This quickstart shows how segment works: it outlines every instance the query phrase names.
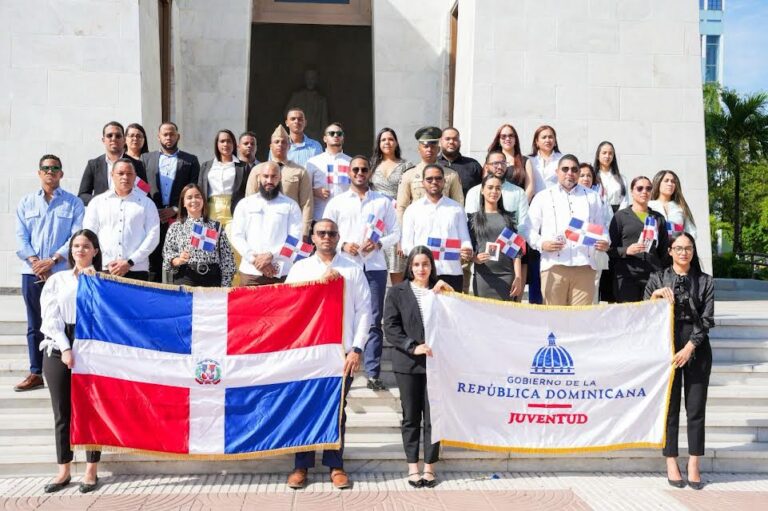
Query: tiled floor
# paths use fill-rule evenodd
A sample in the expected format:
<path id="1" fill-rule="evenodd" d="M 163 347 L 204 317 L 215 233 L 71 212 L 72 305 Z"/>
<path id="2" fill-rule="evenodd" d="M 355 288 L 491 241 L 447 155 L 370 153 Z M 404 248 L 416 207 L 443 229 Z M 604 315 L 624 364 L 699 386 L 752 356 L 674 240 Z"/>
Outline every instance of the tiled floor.
<path id="1" fill-rule="evenodd" d="M 399 510 L 542 510 L 644 510 L 653 509 L 722 511 L 733 509 L 744 511 L 768 509 L 768 474 L 704 474 L 708 484 L 702 491 L 669 488 L 662 474 L 629 474 L 615 475 L 599 473 L 568 474 L 520 473 L 486 474 L 460 472 L 441 474 L 441 484 L 435 489 L 411 489 L 402 474 L 388 473 L 352 474 L 356 484 L 351 490 L 335 491 L 320 473 L 314 473 L 310 484 L 305 490 L 291 491 L 284 484 L 284 474 L 260 475 L 119 476 L 103 477 L 101 487 L 94 493 L 83 497 L 78 493 L 76 484 L 53 496 L 42 494 L 42 487 L 49 479 L 41 477 L 0 479 L 0 509 L 9 510 L 159 510 L 289 510 L 392 511 Z"/>

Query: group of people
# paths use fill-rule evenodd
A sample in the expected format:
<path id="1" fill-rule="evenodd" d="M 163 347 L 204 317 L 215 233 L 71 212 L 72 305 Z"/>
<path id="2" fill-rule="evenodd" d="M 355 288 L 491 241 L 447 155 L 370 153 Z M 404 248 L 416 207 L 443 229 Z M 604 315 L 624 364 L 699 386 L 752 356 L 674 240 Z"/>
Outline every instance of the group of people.
<path id="1" fill-rule="evenodd" d="M 42 189 L 23 198 L 17 209 L 18 257 L 23 261 L 22 292 L 27 308 L 30 375 L 14 388 L 19 392 L 42 387 L 45 374 L 54 407 L 59 475 L 45 490 L 54 492 L 69 484 L 69 382 L 77 274 L 96 271 L 139 280 L 198 286 L 255 286 L 342 276 L 346 279 L 344 327 L 346 390 L 359 366 L 364 368 L 370 390 L 387 390 L 380 376 L 383 341 L 393 344 L 393 366 L 403 407 L 402 436 L 408 464 L 408 481 L 413 487 L 435 486 L 439 445 L 431 441 L 425 358 L 433 354 L 424 341 L 423 296 L 432 291 L 465 291 L 486 298 L 520 301 L 527 284 L 529 303 L 564 306 L 661 298 L 676 302 L 676 375 L 668 427 L 666 457 L 676 461 L 680 391 L 685 388 L 690 453 L 689 482 L 699 481 L 697 456 L 703 454 L 704 411 L 711 360 L 707 338 L 713 315 L 712 279 L 701 272 L 695 250 L 695 224 L 675 172 L 663 169 L 652 179 L 637 176 L 629 184 L 619 170 L 615 148 L 609 141 L 598 144 L 593 165 L 559 150 L 555 128 L 545 125 L 535 130 L 530 153 L 524 157 L 516 128 L 506 123 L 497 130 L 483 163 L 461 154 L 460 132 L 455 128 L 424 127 L 416 132 L 419 162 L 404 160 L 395 131 L 388 127 L 378 131 L 371 156 L 344 154 L 344 127 L 337 121 L 325 127 L 322 145 L 305 134 L 306 119 L 301 109 L 292 107 L 270 136 L 268 160 L 256 161 L 256 135 L 220 129 L 214 137 L 213 158 L 200 165 L 197 157 L 179 149 L 180 133 L 174 122 L 163 122 L 158 129 L 159 151 L 149 152 L 144 127 L 107 122 L 101 135 L 106 153 L 88 161 L 77 196 L 60 189 L 63 167 L 57 155 L 43 155 L 37 167 Z M 341 450 L 323 452 L 323 461 L 336 488 L 349 487 Z M 303 488 L 315 454 L 298 453 L 287 485 Z M 96 488 L 98 452 L 92 452 L 80 490 L 86 492 Z M 676 462 L 668 461 L 669 484 L 682 480 Z M 419 470 L 419 440 L 423 433 L 424 467 Z"/>

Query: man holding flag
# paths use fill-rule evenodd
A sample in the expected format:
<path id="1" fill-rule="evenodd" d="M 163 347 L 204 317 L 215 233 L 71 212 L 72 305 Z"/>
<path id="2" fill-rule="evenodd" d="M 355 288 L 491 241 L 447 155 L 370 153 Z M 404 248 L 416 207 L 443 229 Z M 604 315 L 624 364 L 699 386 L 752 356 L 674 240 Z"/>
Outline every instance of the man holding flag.
<path id="1" fill-rule="evenodd" d="M 415 246 L 424 245 L 432 248 L 438 278 L 443 280 L 455 290 L 462 290 L 464 277 L 461 262 L 471 260 L 473 253 L 465 212 L 460 203 L 442 195 L 445 184 L 445 176 L 443 168 L 436 164 L 424 166 L 423 177 L 423 185 L 426 195 L 412 203 L 405 211 L 403 218 L 402 249 L 407 256 Z"/>
<path id="2" fill-rule="evenodd" d="M 240 264 L 240 285 L 245 286 L 255 286 L 283 282 L 295 258 L 280 255 L 289 237 L 298 241 L 302 239 L 303 225 L 301 210 L 296 202 L 282 194 L 280 186 L 281 174 L 280 168 L 276 162 L 271 161 L 259 164 L 253 170 L 258 176 L 258 193 L 246 197 L 238 203 L 233 214 L 232 227 L 232 243 L 243 257 Z"/>
<path id="3" fill-rule="evenodd" d="M 323 217 L 325 208 L 330 199 L 348 189 L 350 185 L 349 168 L 350 157 L 343 153 L 344 131 L 341 123 L 335 122 L 328 125 L 325 129 L 323 140 L 326 145 L 326 150 L 322 153 L 309 159 L 307 163 L 307 172 L 311 174 L 314 199 L 314 208 L 313 219 L 316 221 Z"/>
<path id="4" fill-rule="evenodd" d="M 371 326 L 371 298 L 369 285 L 360 265 L 345 254 L 337 253 L 337 245 L 339 241 L 339 229 L 336 223 L 329 219 L 320 219 L 313 227 L 312 241 L 316 247 L 315 254 L 294 264 L 288 275 L 287 282 L 297 282 L 344 277 L 344 307 L 343 340 L 346 356 L 344 366 L 345 383 L 343 409 L 346 404 L 346 395 L 350 389 L 355 371 L 359 368 L 361 356 L 366 344 Z M 351 484 L 343 466 L 343 450 L 346 415 L 343 411 L 341 421 L 341 450 L 323 450 L 322 464 L 330 468 L 330 478 L 334 486 L 339 489 L 349 488 Z M 287 483 L 290 488 L 298 489 L 306 486 L 308 469 L 315 466 L 315 452 L 303 452 L 295 455 L 295 468 L 288 478 Z"/>
<path id="5" fill-rule="evenodd" d="M 351 159 L 349 172 L 351 180 L 350 189 L 331 199 L 325 209 L 325 217 L 334 221 L 338 225 L 340 238 L 338 248 L 362 266 L 371 291 L 371 301 L 372 323 L 365 350 L 364 365 L 368 380 L 367 387 L 373 390 L 387 390 L 380 378 L 383 333 L 381 325 L 388 273 L 383 251 L 395 245 L 400 240 L 400 230 L 392 200 L 386 196 L 370 189 L 369 183 L 370 173 L 370 165 L 366 157 L 357 155 Z"/>
<path id="6" fill-rule="evenodd" d="M 541 278 L 544 303 L 548 305 L 587 305 L 593 302 L 595 291 L 595 278 L 597 266 L 594 255 L 596 250 L 606 252 L 610 245 L 604 220 L 607 216 L 597 193 L 578 184 L 579 162 L 575 155 L 567 154 L 559 160 L 557 174 L 558 184 L 536 194 L 530 206 L 526 223 L 530 245 L 541 252 Z"/>

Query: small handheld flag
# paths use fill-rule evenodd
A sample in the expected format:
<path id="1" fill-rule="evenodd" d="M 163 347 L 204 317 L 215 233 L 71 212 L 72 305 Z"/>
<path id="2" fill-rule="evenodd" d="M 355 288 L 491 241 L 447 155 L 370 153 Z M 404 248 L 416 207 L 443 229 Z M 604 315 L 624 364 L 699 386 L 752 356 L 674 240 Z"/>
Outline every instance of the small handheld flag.
<path id="1" fill-rule="evenodd" d="M 649 252 L 652 248 L 653 242 L 658 240 L 658 235 L 656 218 L 650 215 L 648 215 L 645 220 L 643 231 L 641 233 L 638 242 L 645 244 L 645 253 Z"/>
<path id="2" fill-rule="evenodd" d="M 684 224 L 678 224 L 671 222 L 667 221 L 666 224 L 667 231 L 670 238 L 676 237 L 682 234 L 684 230 Z"/>
<path id="3" fill-rule="evenodd" d="M 137 176 L 135 182 L 135 186 L 144 192 L 148 194 L 150 193 L 151 189 L 151 187 L 148 182 L 144 181 L 144 180 Z"/>
<path id="4" fill-rule="evenodd" d="M 349 185 L 351 182 L 349 175 L 349 165 L 341 165 L 327 164 L 327 184 L 345 185 Z"/>
<path id="5" fill-rule="evenodd" d="M 519 253 L 525 254 L 526 250 L 526 242 L 524 238 L 509 228 L 505 227 L 498 237 L 496 241 L 500 246 L 500 251 L 511 259 L 515 258 Z"/>
<path id="6" fill-rule="evenodd" d="M 313 249 L 312 245 L 304 242 L 292 236 L 288 235 L 284 244 L 280 251 L 279 255 L 293 262 L 295 262 L 308 257 L 311 255 Z"/>
<path id="7" fill-rule="evenodd" d="M 215 250 L 219 234 L 217 230 L 209 228 L 202 224 L 194 223 L 192 227 L 192 232 L 190 241 L 193 246 L 204 251 L 213 251 Z"/>
<path id="8" fill-rule="evenodd" d="M 435 260 L 460 260 L 461 243 L 461 239 L 453 239 L 431 238 L 431 237 L 427 239 L 427 245 L 431 250 Z"/>
<path id="9" fill-rule="evenodd" d="M 369 214 L 366 224 L 367 236 L 373 243 L 378 243 L 385 230 L 385 224 L 383 220 L 378 218 L 373 214 Z"/>
<path id="10" fill-rule="evenodd" d="M 605 240 L 604 231 L 604 227 L 599 224 L 593 224 L 587 223 L 575 217 L 572 217 L 565 232 L 565 237 L 570 240 L 578 244 L 586 246 L 594 246 L 597 241 Z"/>

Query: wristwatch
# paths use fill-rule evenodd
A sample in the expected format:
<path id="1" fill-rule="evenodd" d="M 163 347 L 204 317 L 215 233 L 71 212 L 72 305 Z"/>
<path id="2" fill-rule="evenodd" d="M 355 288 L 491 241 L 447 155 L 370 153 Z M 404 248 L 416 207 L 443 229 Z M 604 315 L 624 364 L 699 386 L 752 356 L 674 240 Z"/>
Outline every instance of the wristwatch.
<path id="1" fill-rule="evenodd" d="M 130 267 L 133 267 L 135 263 L 134 262 L 132 259 L 128 259 L 127 262 Z"/>
<path id="2" fill-rule="evenodd" d="M 358 354 L 362 354 L 363 350 L 362 349 L 358 347 L 354 347 L 353 350 L 354 352 Z"/>

